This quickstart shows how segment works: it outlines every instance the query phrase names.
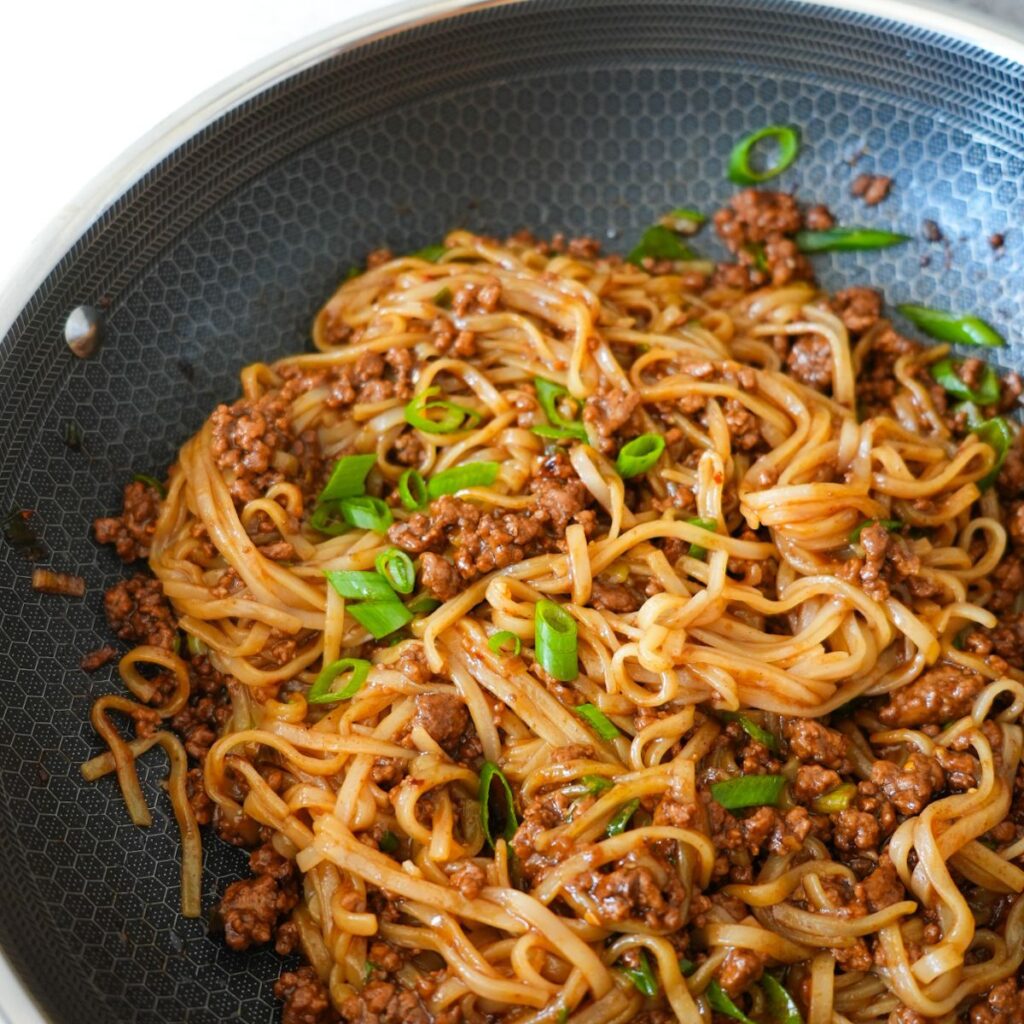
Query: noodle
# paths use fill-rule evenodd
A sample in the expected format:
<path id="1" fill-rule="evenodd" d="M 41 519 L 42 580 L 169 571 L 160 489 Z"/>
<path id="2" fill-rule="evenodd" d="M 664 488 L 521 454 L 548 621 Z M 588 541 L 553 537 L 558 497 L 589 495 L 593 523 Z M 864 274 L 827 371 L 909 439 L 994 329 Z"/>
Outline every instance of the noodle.
<path id="1" fill-rule="evenodd" d="M 145 545 L 159 592 L 145 607 L 136 581 L 121 636 L 146 639 L 120 661 L 131 699 L 106 695 L 93 706 L 93 724 L 110 749 L 82 767 L 89 780 L 114 772 L 134 822 L 151 822 L 134 763 L 159 744 L 171 760 L 169 794 L 183 837 L 183 912 L 199 915 L 199 819 L 244 845 L 266 840 L 220 907 L 234 949 L 277 938 L 309 963 L 282 987 L 313 986 L 345 1021 L 706 1022 L 725 997 L 766 1021 L 764 970 L 785 984 L 810 1024 L 880 1021 L 894 1011 L 950 1020 L 1012 979 L 1024 955 L 1024 829 L 1012 815 L 1023 742 L 1024 670 L 991 652 L 1008 537 L 1004 511 L 988 489 L 998 453 L 976 433 L 957 433 L 927 374 L 944 351 L 904 343 L 878 315 L 853 329 L 847 306 L 800 279 L 738 290 L 699 263 L 647 269 L 521 238 L 502 244 L 457 230 L 438 259 L 382 258 L 336 290 L 314 322 L 315 351 L 244 370 L 241 400 L 218 410 L 182 448 Z M 258 884 L 277 901 L 258 929 L 235 912 L 237 887 Z M 330 498 L 333 466 L 355 454 L 370 454 L 368 474 Z M 380 567 L 383 553 L 409 554 L 417 578 L 404 589 Z M 336 579 L 377 572 L 396 592 L 346 593 Z M 775 796 L 727 798 L 722 784 L 769 781 Z M 412 468 L 434 489 L 418 510 L 407 507 Z M 627 461 L 640 437 L 656 454 L 634 473 Z M 562 634 L 549 638 L 539 609 L 554 601 Z M 111 712 L 135 719 L 136 739 L 122 737 Z M 374 638 L 375 615 L 397 623 Z"/>

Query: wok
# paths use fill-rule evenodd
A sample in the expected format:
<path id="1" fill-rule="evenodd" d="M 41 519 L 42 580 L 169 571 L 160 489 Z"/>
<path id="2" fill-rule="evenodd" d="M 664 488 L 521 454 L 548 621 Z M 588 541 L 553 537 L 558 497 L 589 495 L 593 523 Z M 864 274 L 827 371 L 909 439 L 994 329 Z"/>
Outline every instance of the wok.
<path id="1" fill-rule="evenodd" d="M 50 565 L 87 578 L 86 598 L 68 601 L 30 590 L 31 565 L 9 544 L 0 545 L 0 679 L 0 1005 L 13 1023 L 273 1021 L 272 985 L 283 965 L 271 952 L 230 953 L 199 921 L 178 916 L 178 833 L 160 785 L 167 769 L 157 752 L 144 758 L 141 775 L 155 823 L 146 831 L 130 825 L 113 779 L 84 784 L 78 765 L 100 749 L 87 718 L 94 697 L 118 686 L 114 665 L 90 677 L 78 669 L 79 656 L 107 641 L 101 593 L 126 570 L 90 540 L 90 520 L 117 507 L 122 484 L 133 472 L 159 472 L 218 401 L 236 395 L 239 367 L 305 348 L 313 313 L 347 270 L 377 245 L 406 252 L 437 240 L 454 225 L 499 235 L 527 225 L 541 233 L 591 234 L 620 249 L 670 206 L 716 207 L 733 191 L 724 174 L 730 146 L 747 132 L 773 122 L 802 126 L 803 152 L 778 183 L 829 204 L 844 222 L 898 227 L 917 240 L 895 250 L 816 257 L 825 286 L 864 282 L 885 288 L 889 299 L 977 311 L 1000 327 L 1012 343 L 996 356 L 1005 366 L 1020 365 L 1024 325 L 1024 46 L 952 19 L 873 0 L 816 5 L 774 0 L 524 0 L 460 6 L 451 0 L 393 8 L 375 20 L 341 28 L 277 58 L 192 107 L 172 129 L 146 141 L 91 191 L 80 219 L 53 232 L 0 302 L 0 471 L 4 509 L 31 509 Z M 104 310 L 104 345 L 91 359 L 76 359 L 63 339 L 65 318 L 82 303 Z M 210 839 L 205 852 L 204 910 L 243 869 L 244 854 Z M 870 210 L 849 196 L 850 181 L 863 170 L 894 177 L 892 196 Z M 923 240 L 924 218 L 940 224 L 946 244 Z M 64 443 L 71 420 L 81 428 L 81 451 Z M 1005 231 L 1006 249 L 994 253 L 986 238 Z M 717 254 L 706 232 L 698 244 Z"/>

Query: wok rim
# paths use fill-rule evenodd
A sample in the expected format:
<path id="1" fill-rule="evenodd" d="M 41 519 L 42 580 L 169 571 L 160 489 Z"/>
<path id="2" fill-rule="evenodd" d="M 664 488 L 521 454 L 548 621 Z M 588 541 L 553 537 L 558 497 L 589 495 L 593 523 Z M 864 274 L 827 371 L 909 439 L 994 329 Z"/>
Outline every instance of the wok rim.
<path id="1" fill-rule="evenodd" d="M 342 20 L 267 55 L 210 87 L 162 120 L 100 171 L 41 230 L 0 290 L 0 338 L 4 338 L 50 273 L 97 220 L 159 163 L 223 115 L 287 79 L 337 55 L 410 29 L 463 13 L 524 3 L 529 0 L 398 0 L 378 10 Z M 796 0 L 803 6 L 878 17 L 912 28 L 928 30 L 1024 65 L 1024 29 L 982 14 L 964 15 L 940 0 Z M 47 1017 L 0 947 L 0 1024 L 55 1024 Z"/>

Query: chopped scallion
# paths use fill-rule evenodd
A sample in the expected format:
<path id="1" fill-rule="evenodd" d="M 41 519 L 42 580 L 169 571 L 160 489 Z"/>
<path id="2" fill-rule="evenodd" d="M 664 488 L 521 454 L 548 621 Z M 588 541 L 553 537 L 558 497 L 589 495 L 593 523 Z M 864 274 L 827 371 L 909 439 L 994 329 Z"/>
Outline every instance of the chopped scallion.
<path id="1" fill-rule="evenodd" d="M 401 594 L 411 594 L 414 588 L 416 579 L 415 569 L 411 558 L 405 552 L 393 547 L 380 552 L 375 559 L 375 567 L 379 575 L 383 577 L 393 590 Z"/>
<path id="2" fill-rule="evenodd" d="M 813 810 L 821 814 L 836 814 L 848 808 L 851 801 L 857 792 L 857 785 L 851 782 L 846 782 L 816 797 L 812 803 Z"/>
<path id="3" fill-rule="evenodd" d="M 369 601 L 350 604 L 346 606 L 346 611 L 372 634 L 375 639 L 380 639 L 394 632 L 412 620 L 413 614 L 402 604 L 396 600 L 388 601 Z"/>
<path id="4" fill-rule="evenodd" d="M 453 300 L 453 294 L 450 288 L 446 286 L 440 289 L 433 297 L 433 304 L 442 308 L 450 308 Z"/>
<path id="5" fill-rule="evenodd" d="M 941 385 L 946 392 L 956 398 L 973 402 L 983 405 L 995 404 L 1000 398 L 1000 387 L 998 375 L 990 365 L 984 365 L 977 388 L 971 388 L 960 376 L 958 371 L 962 361 L 945 358 L 929 366 L 929 371 L 934 380 Z"/>
<path id="6" fill-rule="evenodd" d="M 707 517 L 695 517 L 685 520 L 688 524 L 693 525 L 712 533 L 717 532 L 718 523 L 716 519 Z M 697 558 L 703 558 L 706 554 L 706 548 L 696 543 L 691 543 L 689 550 L 690 557 Z"/>
<path id="7" fill-rule="evenodd" d="M 386 830 L 381 837 L 378 843 L 379 848 L 381 851 L 390 855 L 398 851 L 399 847 L 399 839 L 397 835 L 390 830 Z"/>
<path id="8" fill-rule="evenodd" d="M 870 250 L 893 246 L 910 240 L 909 236 L 885 230 L 851 226 L 844 226 L 821 230 L 806 230 L 797 232 L 794 237 L 798 248 L 803 252 L 810 252 Z"/>
<path id="9" fill-rule="evenodd" d="M 800 143 L 799 130 L 793 126 L 781 125 L 769 125 L 742 138 L 733 148 L 730 154 L 728 166 L 728 176 L 734 183 L 742 185 L 754 185 L 765 181 L 777 175 L 790 166 L 798 154 Z M 752 152 L 757 144 L 766 139 L 772 139 L 776 141 L 778 148 L 777 158 L 774 164 L 770 164 L 762 171 L 756 170 L 751 163 Z"/>
<path id="10" fill-rule="evenodd" d="M 625 829 L 629 821 L 640 806 L 640 799 L 632 799 L 625 804 L 613 817 L 609 822 L 606 828 L 606 833 L 609 837 L 621 834 Z"/>
<path id="11" fill-rule="evenodd" d="M 426 485 L 430 499 L 435 499 L 443 495 L 453 494 L 466 488 L 492 485 L 496 479 L 500 468 L 496 461 L 478 461 L 468 463 L 445 470 L 431 477 Z"/>
<path id="12" fill-rule="evenodd" d="M 772 974 L 765 973 L 761 981 L 761 986 L 766 996 L 769 1011 L 775 1024 L 804 1024 L 802 1015 L 793 997 Z"/>
<path id="13" fill-rule="evenodd" d="M 745 775 L 710 784 L 710 789 L 713 798 L 727 810 L 740 809 L 753 806 L 776 805 L 781 796 L 786 784 L 786 777 L 779 775 Z"/>
<path id="14" fill-rule="evenodd" d="M 194 657 L 199 657 L 208 653 L 208 647 L 199 637 L 193 634 L 188 633 L 186 642 L 189 653 Z"/>
<path id="15" fill-rule="evenodd" d="M 627 256 L 627 261 L 639 267 L 643 267 L 643 260 L 648 259 L 654 260 L 685 261 L 694 259 L 696 255 L 693 250 L 680 239 L 675 231 L 660 224 L 645 229 L 638 243 Z"/>
<path id="16" fill-rule="evenodd" d="M 507 655 L 518 656 L 521 651 L 521 638 L 510 630 L 501 630 L 492 635 L 488 641 L 488 647 L 491 652 L 500 655 Z"/>
<path id="17" fill-rule="evenodd" d="M 343 519 L 352 526 L 380 533 L 384 533 L 394 520 L 390 509 L 381 499 L 365 495 L 343 498 L 340 503 L 340 510 Z"/>
<path id="18" fill-rule="evenodd" d="M 375 453 L 344 456 L 336 461 L 326 485 L 317 499 L 317 503 L 326 503 L 364 494 L 366 477 L 378 459 Z"/>
<path id="19" fill-rule="evenodd" d="M 610 741 L 619 738 L 622 734 L 612 721 L 598 708 L 593 704 L 588 702 L 576 706 L 575 712 L 591 726 L 600 738 Z"/>
<path id="20" fill-rule="evenodd" d="M 586 442 L 588 437 L 580 416 L 582 409 L 577 405 L 576 415 L 571 419 L 567 418 L 558 407 L 559 402 L 566 399 L 576 402 L 569 394 L 568 390 L 560 385 L 540 377 L 535 377 L 534 384 L 538 401 L 548 421 L 549 426 L 544 433 L 541 427 L 534 427 L 533 432 L 541 436 L 557 438 L 570 437 Z"/>
<path id="21" fill-rule="evenodd" d="M 316 504 L 309 521 L 313 529 L 328 536 L 337 536 L 349 531 L 349 525 L 341 516 L 339 503 Z"/>
<path id="22" fill-rule="evenodd" d="M 708 1002 L 713 1010 L 739 1021 L 743 1024 L 755 1024 L 733 1001 L 722 988 L 718 981 L 713 979 L 705 991 Z"/>
<path id="23" fill-rule="evenodd" d="M 653 972 L 645 950 L 641 949 L 638 957 L 639 967 L 635 968 L 625 967 L 621 968 L 622 973 L 627 977 L 641 994 L 647 997 L 653 997 L 657 995 L 659 988 L 658 982 Z"/>
<path id="24" fill-rule="evenodd" d="M 332 703 L 349 699 L 356 695 L 365 683 L 371 666 L 369 661 L 356 658 L 343 658 L 326 665 L 318 675 L 307 695 L 307 702 L 315 704 Z M 335 691 L 331 688 L 337 677 L 348 672 L 352 673 L 341 690 Z"/>
<path id="25" fill-rule="evenodd" d="M 150 488 L 155 489 L 162 499 L 166 497 L 166 488 L 164 484 L 151 475 L 140 473 L 136 473 L 132 478 L 134 482 L 139 482 Z"/>
<path id="26" fill-rule="evenodd" d="M 448 250 L 443 244 L 435 244 L 426 246 L 409 254 L 409 258 L 413 258 L 422 260 L 433 263 L 437 263 Z"/>
<path id="27" fill-rule="evenodd" d="M 493 849 L 496 844 L 491 821 L 492 816 L 491 799 L 494 783 L 497 782 L 504 806 L 496 816 L 500 826 L 499 834 L 509 841 L 514 837 L 518 825 L 516 816 L 514 796 L 509 782 L 497 764 L 486 760 L 480 774 L 479 794 L 480 812 L 484 834 Z"/>
<path id="28" fill-rule="evenodd" d="M 899 312 L 921 330 L 932 337 L 952 343 L 988 347 L 1000 347 L 1005 345 L 1005 339 L 988 323 L 976 316 L 932 309 L 914 304 L 902 304 L 897 307 Z"/>
<path id="29" fill-rule="evenodd" d="M 998 476 L 1009 450 L 1013 446 L 1015 438 L 1013 429 L 1005 418 L 997 416 L 982 422 L 971 428 L 978 439 L 991 447 L 996 455 L 996 460 L 991 471 L 978 481 L 978 487 L 983 490 L 992 486 Z"/>
<path id="30" fill-rule="evenodd" d="M 665 448 L 665 440 L 661 435 L 648 433 L 631 440 L 620 449 L 616 461 L 616 469 L 623 478 L 631 478 L 646 472 L 655 466 Z"/>
<path id="31" fill-rule="evenodd" d="M 419 615 L 428 614 L 440 606 L 442 602 L 427 593 L 422 593 L 413 598 L 406 606 L 410 613 L 414 615 Z"/>
<path id="32" fill-rule="evenodd" d="M 442 390 L 438 387 L 430 387 L 418 395 L 407 404 L 404 411 L 404 417 L 407 423 L 426 433 L 444 434 L 475 426 L 481 420 L 481 416 L 470 408 L 436 397 Z M 439 419 L 432 418 L 431 413 L 441 414 Z"/>
<path id="33" fill-rule="evenodd" d="M 689 235 L 696 234 L 707 219 L 706 215 L 695 209 L 689 208 L 675 208 L 659 219 L 659 225 L 673 231 L 678 234 Z"/>
<path id="34" fill-rule="evenodd" d="M 395 593 L 385 577 L 375 572 L 348 570 L 325 570 L 325 576 L 338 594 L 347 599 L 378 601 L 396 600 Z"/>
<path id="35" fill-rule="evenodd" d="M 870 526 L 877 524 L 883 526 L 887 531 L 892 532 L 900 530 L 904 525 L 903 521 L 896 519 L 869 519 L 861 522 L 851 531 L 848 537 L 848 541 L 851 545 L 856 546 L 860 544 L 860 537 L 864 530 Z"/>
<path id="36" fill-rule="evenodd" d="M 398 484 L 398 490 L 400 499 L 405 508 L 411 511 L 415 511 L 424 508 L 429 500 L 429 496 L 426 483 L 422 475 L 415 469 L 408 469 L 401 474 Z"/>
<path id="37" fill-rule="evenodd" d="M 736 712 L 723 711 L 718 713 L 720 717 L 728 721 L 736 721 L 751 738 L 772 750 L 778 750 L 778 741 L 774 734 L 765 729 L 747 715 Z"/>
<path id="38" fill-rule="evenodd" d="M 575 619 L 557 603 L 546 599 L 535 604 L 535 657 L 545 672 L 561 682 L 571 681 L 578 676 L 577 626 Z"/>

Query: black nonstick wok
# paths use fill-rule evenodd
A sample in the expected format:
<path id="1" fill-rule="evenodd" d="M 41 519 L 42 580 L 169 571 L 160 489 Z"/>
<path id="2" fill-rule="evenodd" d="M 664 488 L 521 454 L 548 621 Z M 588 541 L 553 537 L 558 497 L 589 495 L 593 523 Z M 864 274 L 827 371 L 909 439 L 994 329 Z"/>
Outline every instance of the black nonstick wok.
<path id="1" fill-rule="evenodd" d="M 0 1014 L 14 1023 L 274 1021 L 271 988 L 283 965 L 271 952 L 230 953 L 199 921 L 178 916 L 178 839 L 161 783 L 167 768 L 156 750 L 142 764 L 143 785 L 156 820 L 147 831 L 131 826 L 113 780 L 84 784 L 78 765 L 100 749 L 87 718 L 92 699 L 117 686 L 115 665 L 89 676 L 77 667 L 81 655 L 107 641 L 101 594 L 125 569 L 90 540 L 90 520 L 118 507 L 121 486 L 134 472 L 160 472 L 218 401 L 235 396 L 239 367 L 307 348 L 311 316 L 350 266 L 379 244 L 403 252 L 437 241 L 454 225 L 498 235 L 527 225 L 540 233 L 594 234 L 613 249 L 630 246 L 642 228 L 672 206 L 714 209 L 733 191 L 724 171 L 730 146 L 744 134 L 770 123 L 796 123 L 804 135 L 800 158 L 776 183 L 829 204 L 843 222 L 895 227 L 916 241 L 887 251 L 816 257 L 826 287 L 868 282 L 885 288 L 889 299 L 979 312 L 1012 342 L 995 356 L 1006 366 L 1022 364 L 1024 328 L 1024 44 L 880 0 L 817 5 L 774 0 L 624 0 L 484 2 L 465 9 L 450 1 L 394 9 L 374 24 L 339 29 L 215 98 L 108 181 L 113 205 L 94 208 L 80 238 L 54 239 L 0 302 L 0 470 L 1 511 L 30 510 L 46 566 L 82 574 L 89 584 L 83 600 L 34 593 L 26 543 L 0 543 Z M 205 853 L 204 910 L 243 869 L 244 854 L 210 839 Z M 99 311 L 103 346 L 88 360 L 74 356 L 63 338 L 68 313 L 83 304 Z M 870 209 L 849 196 L 851 180 L 862 171 L 894 177 L 891 198 Z M 939 225 L 944 241 L 925 239 L 925 220 Z M 697 242 L 713 258 L 718 252 L 707 232 Z"/>

